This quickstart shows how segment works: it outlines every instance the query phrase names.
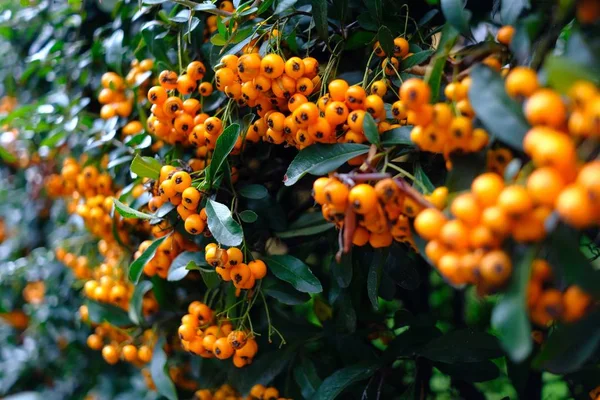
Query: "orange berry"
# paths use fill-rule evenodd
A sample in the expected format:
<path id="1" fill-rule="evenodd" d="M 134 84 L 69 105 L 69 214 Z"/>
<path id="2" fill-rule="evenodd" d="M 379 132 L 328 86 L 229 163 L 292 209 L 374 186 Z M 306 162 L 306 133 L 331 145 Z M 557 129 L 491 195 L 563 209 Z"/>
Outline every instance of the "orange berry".
<path id="1" fill-rule="evenodd" d="M 591 297 L 577 286 L 571 286 L 565 291 L 563 296 L 564 312 L 562 316 L 563 320 L 570 322 L 576 321 L 584 316 L 592 301 Z"/>
<path id="2" fill-rule="evenodd" d="M 559 128 L 562 127 L 566 120 L 566 108 L 559 95 L 551 89 L 539 89 L 530 96 L 525 105 L 525 114 L 530 124 L 535 125 L 543 125 L 555 128 Z"/>
<path id="3" fill-rule="evenodd" d="M 515 32 L 514 26 L 506 25 L 500 28 L 497 33 L 496 40 L 497 38 L 498 42 L 503 44 L 507 46 L 510 45 L 511 42 Z"/>
<path id="4" fill-rule="evenodd" d="M 229 343 L 226 337 L 223 337 L 216 340 L 213 345 L 212 351 L 215 356 L 219 359 L 226 359 L 231 357 L 234 353 L 234 349 Z"/>
<path id="5" fill-rule="evenodd" d="M 508 255 L 504 251 L 498 250 L 490 252 L 483 256 L 480 263 L 480 270 L 481 277 L 486 283 L 495 287 L 499 287 L 505 284 L 512 274 L 512 263 Z"/>
<path id="6" fill-rule="evenodd" d="M 586 190 L 591 201 L 596 204 L 600 204 L 600 161 L 593 161 L 584 165 L 579 172 L 577 178 L 577 184 Z"/>
<path id="7" fill-rule="evenodd" d="M 529 97 L 537 90 L 539 86 L 536 72 L 530 68 L 521 66 L 518 66 L 511 70 L 506 78 L 505 85 L 507 93 L 513 97 Z"/>
<path id="8" fill-rule="evenodd" d="M 283 74 L 285 67 L 284 60 L 277 54 L 271 53 L 263 57 L 261 61 L 261 65 L 260 70 L 262 74 L 268 78 L 273 79 L 277 78 Z"/>
<path id="9" fill-rule="evenodd" d="M 376 208 L 377 204 L 377 195 L 375 189 L 371 185 L 367 184 L 358 184 L 350 190 L 348 195 L 348 199 L 354 211 L 359 214 L 366 214 L 372 211 Z"/>
<path id="10" fill-rule="evenodd" d="M 411 78 L 403 82 L 400 88 L 400 98 L 402 102 L 408 109 L 413 110 L 417 109 L 421 106 L 429 102 L 431 95 L 431 91 L 427 83 L 420 79 L 416 78 Z"/>
<path id="11" fill-rule="evenodd" d="M 409 51 L 409 44 L 407 40 L 403 38 L 399 37 L 398 37 L 394 39 L 394 55 L 395 57 L 399 57 L 401 58 L 407 55 Z"/>
<path id="12" fill-rule="evenodd" d="M 451 205 L 451 211 L 454 216 L 462 221 L 468 225 L 472 226 L 477 224 L 479 222 L 481 213 L 481 209 L 475 195 L 469 193 L 465 193 L 456 197 L 453 201 Z"/>
<path id="13" fill-rule="evenodd" d="M 442 212 L 434 208 L 427 208 L 418 214 L 414 222 L 414 226 L 417 233 L 423 238 L 429 241 L 436 239 L 439 235 L 442 228 L 446 223 L 447 219 Z"/>
<path id="14" fill-rule="evenodd" d="M 530 211 L 533 206 L 532 201 L 526 189 L 517 185 L 512 185 L 504 188 L 498 197 L 498 206 L 510 216 L 514 217 L 522 215 Z"/>
<path id="15" fill-rule="evenodd" d="M 471 190 L 477 199 L 478 202 L 484 207 L 488 207 L 495 204 L 504 187 L 504 182 L 501 176 L 492 172 L 479 175 L 472 183 Z"/>
<path id="16" fill-rule="evenodd" d="M 595 217 L 594 207 L 585 189 L 577 184 L 572 184 L 568 186 L 561 192 L 556 201 L 556 209 L 561 218 L 567 223 L 572 226 L 580 229 L 588 227 L 594 222 Z"/>
<path id="17" fill-rule="evenodd" d="M 114 345 L 112 344 L 108 344 L 110 345 L 105 345 L 102 349 L 102 355 L 104 359 L 107 363 L 112 365 L 116 364 L 119 360 L 119 352 L 118 348 Z"/>
<path id="18" fill-rule="evenodd" d="M 255 260 L 248 263 L 248 267 L 250 268 L 251 272 L 255 279 L 261 279 L 265 277 L 267 273 L 267 267 L 265 263 L 261 260 Z"/>
<path id="19" fill-rule="evenodd" d="M 346 93 L 349 87 L 348 83 L 344 80 L 340 79 L 337 79 L 330 82 L 328 86 L 329 94 L 332 100 L 341 102 L 345 101 Z"/>
<path id="20" fill-rule="evenodd" d="M 368 230 L 362 227 L 356 227 L 356 228 L 353 234 L 352 243 L 357 246 L 362 246 L 366 245 L 369 241 L 369 239 L 370 235 Z"/>
<path id="21" fill-rule="evenodd" d="M 563 177 L 558 171 L 551 167 L 543 167 L 537 169 L 528 177 L 527 184 L 527 190 L 532 200 L 536 203 L 550 207 L 554 207 L 555 202 L 565 185 Z"/>
<path id="22" fill-rule="evenodd" d="M 458 220 L 450 220 L 443 225 L 439 233 L 439 237 L 443 244 L 447 246 L 452 249 L 459 251 L 466 250 L 469 245 L 469 229 L 462 221 Z"/>

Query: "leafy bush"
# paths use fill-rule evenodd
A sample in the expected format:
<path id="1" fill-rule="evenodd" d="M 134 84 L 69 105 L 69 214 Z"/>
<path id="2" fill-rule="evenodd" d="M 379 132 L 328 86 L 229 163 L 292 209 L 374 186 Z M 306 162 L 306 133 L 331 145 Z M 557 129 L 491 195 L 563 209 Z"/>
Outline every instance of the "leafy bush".
<path id="1" fill-rule="evenodd" d="M 236 1 L 146 0 L 142 1 L 6 3 L 0 16 L 1 139 L 0 234 L 0 395 L 10 398 L 258 398 L 262 399 L 405 398 L 600 398 L 600 265 L 597 261 L 600 187 L 599 3 L 594 0 L 551 2 L 501 1 L 465 5 L 457 0 L 400 3 L 386 0 Z"/>

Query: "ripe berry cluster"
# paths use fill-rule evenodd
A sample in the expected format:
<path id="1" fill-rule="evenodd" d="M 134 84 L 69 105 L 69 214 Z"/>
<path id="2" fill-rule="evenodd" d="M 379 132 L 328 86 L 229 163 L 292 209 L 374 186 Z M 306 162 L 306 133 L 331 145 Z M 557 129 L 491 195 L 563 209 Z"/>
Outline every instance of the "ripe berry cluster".
<path id="1" fill-rule="evenodd" d="M 440 102 L 433 105 L 429 104 L 430 98 L 430 88 L 425 82 L 419 79 L 409 79 L 400 86 L 400 101 L 394 103 L 392 110 L 394 115 L 402 116 L 406 115 L 414 127 L 411 133 L 411 140 L 422 150 L 438 153 L 443 153 L 449 167 L 451 167 L 449 157 L 452 152 L 459 151 L 466 153 L 479 151 L 488 144 L 489 137 L 487 132 L 482 128 L 474 128 L 473 123 L 474 114 L 468 99 L 468 92 L 471 82 L 471 77 L 466 77 L 461 81 L 448 84 L 445 89 L 445 95 L 452 104 Z M 458 115 L 454 113 L 454 108 Z"/>
<path id="2" fill-rule="evenodd" d="M 223 360 L 233 357 L 233 364 L 239 368 L 252 363 L 254 357 L 259 349 L 256 341 L 245 332 L 240 330 L 234 330 L 231 322 L 226 319 L 216 320 L 214 311 L 205 304 L 195 300 L 188 307 L 188 313 L 182 319 L 178 331 L 183 348 L 187 351 L 205 358 L 217 358 Z"/>
<path id="3" fill-rule="evenodd" d="M 152 350 L 156 339 L 154 333 L 151 329 L 145 330 L 137 340 L 139 344 L 135 344 L 135 340 L 123 330 L 119 329 L 108 323 L 103 323 L 95 326 L 94 333 L 90 334 L 87 339 L 87 344 L 90 349 L 95 350 L 101 350 L 104 360 L 111 365 L 118 363 L 120 359 L 138 366 L 148 363 L 152 360 L 153 351 Z M 88 323 L 88 311 L 86 306 L 80 307 L 80 314 L 83 321 Z"/>
<path id="4" fill-rule="evenodd" d="M 573 322 L 583 317 L 592 304 L 592 298 L 576 285 L 569 286 L 563 291 L 556 288 L 553 284 L 554 279 L 552 269 L 547 261 L 541 259 L 537 259 L 532 263 L 531 270 L 532 270 L 528 288 L 528 307 L 530 316 L 533 322 L 542 327 L 546 327 L 556 320 L 561 320 L 565 322 Z"/>
<path id="5" fill-rule="evenodd" d="M 198 147 L 197 152 L 198 156 L 204 158 L 208 152 L 208 148 L 205 143 L 213 147 L 217 137 L 222 131 L 222 124 L 220 118 L 212 117 L 205 113 L 200 113 L 202 106 L 201 102 L 197 99 L 190 97 L 184 100 L 180 97 L 193 95 L 198 87 L 198 82 L 202 80 L 206 72 L 204 64 L 199 61 L 193 61 L 186 68 L 185 73 L 179 75 L 175 71 L 163 70 L 159 76 L 159 86 L 153 86 L 148 92 L 147 97 L 151 104 L 151 115 L 147 121 L 147 130 L 167 143 L 188 145 L 194 144 Z M 212 85 L 208 82 L 201 82 L 199 88 L 200 96 L 209 96 L 212 92 Z M 175 95 L 176 89 L 180 96 Z M 205 134 L 210 138 L 205 140 Z"/>
<path id="6" fill-rule="evenodd" d="M 274 387 L 266 387 L 260 384 L 254 385 L 251 389 L 249 395 L 246 397 L 241 396 L 233 387 L 227 384 L 225 384 L 214 391 L 207 389 L 199 390 L 195 392 L 195 398 L 199 400 L 217 400 L 221 399 L 242 400 L 286 400 L 285 398 L 281 397 L 278 390 Z"/>
<path id="7" fill-rule="evenodd" d="M 151 72 L 154 64 L 151 59 L 145 59 L 140 62 L 135 60 L 131 63 L 131 69 L 124 79 L 116 73 L 112 72 L 108 72 L 103 75 L 101 79 L 102 88 L 98 95 L 98 102 L 103 105 L 100 111 L 101 118 L 105 119 L 109 119 L 115 116 L 125 117 L 129 117 L 132 112 L 135 94 L 128 88 L 137 88 L 139 97 L 143 98 L 147 83 L 149 82 L 149 76 L 148 72 Z"/>
<path id="8" fill-rule="evenodd" d="M 373 185 L 366 183 L 362 183 L 352 186 L 348 181 L 344 182 L 335 177 L 325 177 L 315 180 L 313 187 L 313 196 L 316 202 L 322 206 L 322 212 L 325 219 L 336 224 L 337 228 L 342 228 L 346 222 L 346 216 L 349 212 L 357 215 L 351 240 L 354 245 L 363 246 L 368 243 L 374 248 L 389 247 L 394 240 L 415 247 L 410 229 L 409 218 L 413 218 L 423 209 L 422 200 L 402 191 L 397 181 L 391 178 L 382 179 Z"/>
<path id="9" fill-rule="evenodd" d="M 224 281 L 232 281 L 237 290 L 237 296 L 242 289 L 252 289 L 255 285 L 256 281 L 265 277 L 267 272 L 267 265 L 261 260 L 254 260 L 244 264 L 244 254 L 239 248 L 231 247 L 226 250 L 221 248 L 215 243 L 209 243 L 205 249 L 205 258 L 207 263 L 212 266 Z"/>

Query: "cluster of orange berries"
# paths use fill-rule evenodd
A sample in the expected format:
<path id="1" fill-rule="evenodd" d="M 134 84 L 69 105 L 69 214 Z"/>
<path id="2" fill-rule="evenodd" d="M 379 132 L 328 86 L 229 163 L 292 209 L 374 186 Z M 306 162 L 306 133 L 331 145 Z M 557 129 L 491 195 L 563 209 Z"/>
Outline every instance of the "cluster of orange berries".
<path id="1" fill-rule="evenodd" d="M 84 166 L 87 157 L 82 157 L 79 163 L 73 158 L 68 157 L 64 160 L 60 175 L 55 173 L 46 177 L 45 186 L 50 197 L 69 196 L 68 211 L 82 217 L 88 230 L 97 237 L 110 241 L 114 241 L 113 232 L 113 222 L 116 226 L 118 235 L 123 242 L 128 242 L 129 238 L 125 230 L 127 222 L 118 215 L 111 216 L 113 205 L 113 197 L 116 193 L 111 176 L 106 172 L 101 173 L 97 167 L 93 165 Z M 101 164 L 105 167 L 104 159 Z"/>
<path id="2" fill-rule="evenodd" d="M 150 277 L 157 275 L 165 280 L 172 262 L 182 251 L 197 251 L 198 247 L 192 242 L 187 240 L 177 231 L 172 231 L 172 233 L 161 242 L 154 255 L 143 267 L 143 272 Z M 137 250 L 134 255 L 134 259 L 138 259 L 148 247 L 152 244 L 153 240 L 146 240 L 141 242 Z M 169 231 L 165 229 L 155 237 L 161 237 L 167 235 Z M 154 228 L 161 229 L 157 224 Z"/>
<path id="3" fill-rule="evenodd" d="M 433 105 L 429 104 L 431 94 L 429 86 L 422 80 L 415 78 L 405 81 L 400 88 L 400 101 L 394 103 L 392 110 L 393 114 L 401 115 L 406 112 L 409 121 L 415 125 L 411 133 L 411 140 L 422 150 L 438 153 L 443 153 L 447 161 L 451 152 L 459 151 L 466 153 L 479 151 L 489 142 L 489 134 L 482 128 L 473 128 L 473 121 L 474 114 L 468 99 L 468 91 L 471 80 L 469 76 L 460 81 L 448 84 L 445 89 L 446 98 L 454 103 L 454 108 L 459 115 L 455 115 L 452 104 L 441 102 Z"/>
<path id="4" fill-rule="evenodd" d="M 104 360 L 109 364 L 113 365 L 117 363 L 121 360 L 140 366 L 151 361 L 153 353 L 152 349 L 156 340 L 154 332 L 150 329 L 146 330 L 141 337 L 140 343 L 136 345 L 133 340 L 129 335 L 107 323 L 104 323 L 95 327 L 94 333 L 90 334 L 87 339 L 87 346 L 93 350 L 101 350 Z"/>
<path id="5" fill-rule="evenodd" d="M 503 286 L 511 275 L 512 269 L 511 261 L 508 255 L 499 249 L 505 238 L 510 237 L 519 242 L 534 242 L 543 239 L 546 233 L 544 223 L 552 210 L 542 203 L 534 202 L 525 188 L 517 184 L 507 185 L 499 174 L 488 172 L 480 175 L 472 183 L 470 192 L 459 194 L 451 203 L 450 210 L 455 219 L 448 219 L 439 209 L 431 208 L 422 211 L 415 220 L 415 231 L 428 242 L 424 252 L 445 278 L 454 284 L 474 283 L 486 290 Z"/>
<path id="6" fill-rule="evenodd" d="M 198 235 L 204 232 L 208 235 L 207 226 L 207 216 L 204 207 L 199 212 L 199 206 L 202 200 L 202 193 L 192 185 L 193 179 L 191 174 L 185 170 L 168 165 L 166 165 L 161 168 L 158 180 L 152 188 L 153 196 L 148 203 L 148 207 L 150 211 L 154 212 L 167 202 L 176 206 L 177 213 L 184 222 L 184 227 L 187 232 L 192 235 Z M 156 231 L 155 236 L 159 236 Z"/>
<path id="7" fill-rule="evenodd" d="M 525 114 L 532 127 L 523 140 L 524 149 L 536 168 L 527 180 L 527 189 L 533 201 L 555 209 L 565 222 L 576 228 L 585 228 L 600 223 L 600 161 L 592 161 L 582 164 L 577 152 L 577 144 L 581 139 L 596 140 L 600 137 L 600 92 L 593 83 L 580 81 L 575 83 L 569 90 L 567 105 L 559 94 L 550 89 L 538 87 L 537 78 L 533 71 L 524 68 L 514 70 L 507 76 L 506 85 L 507 91 L 510 95 L 525 98 Z M 528 75 L 527 79 L 514 75 Z"/>
<path id="8" fill-rule="evenodd" d="M 411 234 L 409 218 L 414 218 L 423 208 L 421 202 L 404 192 L 393 178 L 380 179 L 374 186 L 367 183 L 357 184 L 351 187 L 335 177 L 323 177 L 316 180 L 313 185 L 313 196 L 316 202 L 322 206 L 322 212 L 325 219 L 335 224 L 339 228 L 343 227 L 347 212 L 356 213 L 357 221 L 352 238 L 352 244 L 362 247 L 368 243 L 374 248 L 388 247 L 395 241 L 408 244 L 414 248 L 414 242 Z"/>
<path id="9" fill-rule="evenodd" d="M 267 272 L 267 265 L 261 260 L 252 260 L 248 264 L 244 263 L 244 254 L 238 247 L 231 247 L 226 250 L 221 248 L 215 243 L 209 243 L 205 249 L 205 259 L 208 264 L 212 266 L 224 281 L 232 281 L 237 290 L 239 295 L 241 289 L 252 289 L 255 285 L 257 280 L 264 278 Z"/>
<path id="10" fill-rule="evenodd" d="M 378 41 L 373 46 L 374 54 L 383 59 L 382 64 L 382 68 L 385 74 L 389 76 L 397 75 L 398 73 L 400 60 L 405 59 L 413 54 L 409 52 L 410 44 L 404 37 L 396 37 L 393 42 L 394 46 L 392 55 L 387 55 Z"/>
<path id="11" fill-rule="evenodd" d="M 115 72 L 105 72 L 101 78 L 101 82 L 102 88 L 98 94 L 98 102 L 102 105 L 99 116 L 103 119 L 109 119 L 117 115 L 121 117 L 129 117 L 133 111 L 134 95 L 128 88 L 135 85 L 137 80 L 140 75 L 152 70 L 153 66 L 153 60 L 147 59 L 140 62 L 137 60 L 132 60 L 132 68 L 124 79 Z M 146 78 L 140 85 L 139 89 L 139 93 L 143 93 L 144 87 L 150 79 Z"/>
<path id="12" fill-rule="evenodd" d="M 535 259 L 531 267 L 532 271 L 528 289 L 528 307 L 530 316 L 533 322 L 539 326 L 546 327 L 555 320 L 559 319 L 565 322 L 573 322 L 578 320 L 583 317 L 592 304 L 592 298 L 579 287 L 574 285 L 570 286 L 563 292 L 552 286 L 553 275 L 551 267 L 547 261 L 540 259 Z"/>
<path id="13" fill-rule="evenodd" d="M 182 322 L 178 329 L 178 333 L 184 350 L 191 352 L 204 358 L 217 358 L 223 360 L 233 358 L 233 364 L 239 368 L 252 363 L 254 357 L 259 349 L 255 340 L 245 332 L 240 330 L 234 330 L 231 322 L 225 319 L 215 321 L 215 315 L 213 310 L 205 304 L 195 300 L 188 307 L 188 313 L 182 318 Z"/>
<path id="14" fill-rule="evenodd" d="M 251 389 L 249 395 L 246 397 L 241 396 L 231 385 L 225 384 L 214 391 L 207 389 L 202 389 L 195 392 L 195 398 L 199 400 L 286 400 L 285 398 L 281 397 L 278 390 L 274 387 L 266 387 L 260 384 L 254 385 Z"/>
<path id="15" fill-rule="evenodd" d="M 158 78 L 159 86 L 154 86 L 147 92 L 147 98 L 152 105 L 151 110 L 152 115 L 147 119 L 147 130 L 166 142 L 171 144 L 180 143 L 185 145 L 194 144 L 198 147 L 197 154 L 202 158 L 206 157 L 210 146 L 205 146 L 206 142 L 214 148 L 217 137 L 222 131 L 222 124 L 220 119 L 201 112 L 202 104 L 199 100 L 191 97 L 197 89 L 202 97 L 209 96 L 213 90 L 211 82 L 202 82 L 198 87 L 198 82 L 204 78 L 206 71 L 204 64 L 200 61 L 193 61 L 186 68 L 185 72 L 180 75 L 173 71 L 165 70 L 160 73 Z M 209 136 L 210 140 L 205 140 L 205 133 Z M 183 101 L 182 96 L 191 96 Z M 180 94 L 175 96 L 175 89 Z"/>

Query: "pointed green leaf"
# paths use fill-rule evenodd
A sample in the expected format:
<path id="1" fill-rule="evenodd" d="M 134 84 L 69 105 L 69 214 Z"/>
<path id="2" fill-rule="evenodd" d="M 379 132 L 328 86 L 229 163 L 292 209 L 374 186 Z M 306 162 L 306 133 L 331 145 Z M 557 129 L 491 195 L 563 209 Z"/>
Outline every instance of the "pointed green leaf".
<path id="1" fill-rule="evenodd" d="M 208 266 L 205 260 L 204 253 L 199 251 L 197 252 L 185 251 L 187 252 L 180 253 L 172 262 L 168 272 L 167 281 L 177 281 L 183 279 L 189 272 L 193 267 L 198 266 Z"/>
<path id="2" fill-rule="evenodd" d="M 168 372 L 167 357 L 163 349 L 165 342 L 164 336 L 161 336 L 158 340 L 153 350 L 153 355 L 150 367 L 151 376 L 158 393 L 170 400 L 178 400 L 177 392 Z"/>
<path id="3" fill-rule="evenodd" d="M 377 126 L 377 124 L 373 118 L 369 113 L 365 113 L 364 118 L 363 125 L 363 129 L 365 136 L 369 142 L 378 146 L 381 144 L 381 141 Z"/>
<path id="4" fill-rule="evenodd" d="M 367 145 L 351 143 L 329 144 L 315 144 L 306 148 L 299 152 L 289 166 L 284 178 L 284 182 L 286 186 L 291 186 L 308 173 L 315 175 L 323 175 L 336 169 L 347 161 L 357 156 L 367 153 L 369 149 Z"/>
<path id="5" fill-rule="evenodd" d="M 508 96 L 505 90 L 504 81 L 500 75 L 487 66 L 481 65 L 476 65 L 471 72 L 472 83 L 469 92 L 469 99 L 478 119 L 482 121 L 486 129 L 503 142 L 518 150 L 522 150 L 522 142 L 525 135 L 530 127 L 526 120 L 522 110 L 518 103 Z"/>
<path id="6" fill-rule="evenodd" d="M 332 400 L 337 398 L 342 392 L 353 384 L 360 381 L 366 380 L 374 374 L 380 366 L 375 362 L 363 362 L 339 370 L 324 380 L 312 400 Z"/>
<path id="7" fill-rule="evenodd" d="M 237 246 L 241 244 L 243 239 L 243 232 L 241 226 L 233 219 L 230 211 L 227 206 L 209 199 L 206 205 L 206 209 L 208 220 L 208 227 L 213 236 L 221 245 L 228 246 Z"/>
<path id="8" fill-rule="evenodd" d="M 106 322 L 118 327 L 125 327 L 133 325 L 133 324 L 126 312 L 122 309 L 113 305 L 109 304 L 96 302 L 88 299 L 85 303 L 87 307 L 90 321 L 96 324 L 100 324 Z"/>
<path id="9" fill-rule="evenodd" d="M 469 21 L 471 17 L 471 12 L 465 9 L 465 2 L 462 0 L 440 0 L 442 12 L 448 23 L 449 23 L 461 33 L 464 35 L 470 35 L 470 30 Z"/>
<path id="10" fill-rule="evenodd" d="M 113 203 L 118 213 L 122 216 L 126 218 L 132 218 L 145 219 L 150 220 L 156 218 L 156 216 L 138 211 L 124 204 L 117 199 L 113 199 Z"/>
<path id="11" fill-rule="evenodd" d="M 166 235 L 153 241 L 148 247 L 138 258 L 134 260 L 129 269 L 129 278 L 132 283 L 137 284 L 141 276 L 144 266 L 153 258 L 158 247 L 169 235 Z"/>
<path id="12" fill-rule="evenodd" d="M 153 285 L 151 281 L 145 280 L 136 285 L 132 296 L 129 302 L 129 306 L 128 313 L 129 317 L 136 325 L 140 325 L 140 324 L 144 319 L 142 311 L 142 305 L 144 296 L 148 291 L 152 289 Z"/>
<path id="13" fill-rule="evenodd" d="M 320 293 L 323 289 L 321 284 L 307 265 L 300 260 L 289 255 L 273 255 L 264 260 L 267 265 L 269 270 L 278 278 L 291 284 L 299 291 L 307 293 Z"/>
<path id="14" fill-rule="evenodd" d="M 206 168 L 206 174 L 208 182 L 212 184 L 217 174 L 221 168 L 226 158 L 232 150 L 238 138 L 240 132 L 240 128 L 239 124 L 232 124 L 225 128 L 224 130 L 216 141 L 215 147 L 210 165 Z"/>
<path id="15" fill-rule="evenodd" d="M 532 349 L 531 328 L 529 317 L 527 313 L 527 290 L 529 281 L 531 266 L 536 254 L 535 249 L 518 249 L 513 258 L 513 275 L 509 286 L 503 297 L 493 310 L 491 322 L 494 329 L 498 332 L 501 345 L 513 361 L 518 362 L 522 361 L 528 357 Z"/>

